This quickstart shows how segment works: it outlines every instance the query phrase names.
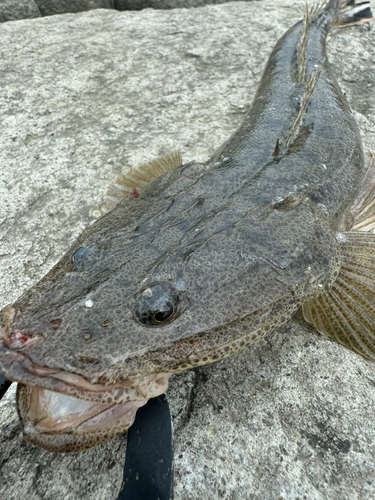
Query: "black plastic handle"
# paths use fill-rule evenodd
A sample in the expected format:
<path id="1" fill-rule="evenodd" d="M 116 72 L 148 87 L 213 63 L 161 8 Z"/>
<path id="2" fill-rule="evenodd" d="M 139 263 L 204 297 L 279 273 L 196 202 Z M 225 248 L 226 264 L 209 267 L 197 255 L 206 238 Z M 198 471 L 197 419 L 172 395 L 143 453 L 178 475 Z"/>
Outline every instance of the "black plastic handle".
<path id="1" fill-rule="evenodd" d="M 137 411 L 135 422 L 129 430 L 122 487 L 117 500 L 171 500 L 173 496 L 173 453 L 172 422 L 168 402 L 164 394 L 156 398 L 150 399 L 148 403 Z"/>
<path id="2" fill-rule="evenodd" d="M 0 401 L 10 386 L 12 382 L 8 380 L 1 374 L 0 375 Z"/>

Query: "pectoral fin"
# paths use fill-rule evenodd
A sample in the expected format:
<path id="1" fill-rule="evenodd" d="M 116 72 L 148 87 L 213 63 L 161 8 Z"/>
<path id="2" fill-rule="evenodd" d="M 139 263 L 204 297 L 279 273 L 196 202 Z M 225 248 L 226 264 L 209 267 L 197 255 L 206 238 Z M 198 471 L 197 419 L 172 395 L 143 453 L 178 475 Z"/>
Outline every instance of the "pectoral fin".
<path id="1" fill-rule="evenodd" d="M 303 306 L 303 313 L 306 320 L 314 325 L 320 333 L 344 345 L 353 351 L 375 362 L 375 234 L 359 232 L 338 233 L 338 238 L 342 251 L 342 265 L 338 277 L 330 291 L 306 302 Z"/>
<path id="2" fill-rule="evenodd" d="M 347 229 L 354 231 L 372 231 L 375 227 L 375 157 L 374 153 L 370 152 L 370 162 L 360 190 L 350 210 L 350 213 L 346 222 Z"/>

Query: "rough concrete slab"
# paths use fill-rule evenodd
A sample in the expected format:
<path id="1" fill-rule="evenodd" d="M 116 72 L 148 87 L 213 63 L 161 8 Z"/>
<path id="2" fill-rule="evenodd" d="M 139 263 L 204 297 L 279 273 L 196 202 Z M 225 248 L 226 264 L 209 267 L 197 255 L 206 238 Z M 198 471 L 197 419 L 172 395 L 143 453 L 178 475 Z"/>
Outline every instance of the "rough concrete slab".
<path id="1" fill-rule="evenodd" d="M 178 146 L 186 159 L 205 159 L 233 132 L 249 105 L 270 50 L 284 30 L 301 17 L 302 4 L 266 0 L 261 3 L 234 3 L 188 10 L 123 12 L 104 10 L 5 23 L 0 28 L 0 263 L 0 307 L 15 299 L 53 265 L 85 226 L 94 221 L 94 212 L 107 187 L 124 166 L 147 160 Z M 175 499 L 367 499 L 375 497 L 375 433 L 373 423 L 375 404 L 375 365 L 322 337 L 297 317 L 283 328 L 233 358 L 173 378 L 168 395 L 174 418 L 175 446 Z M 23 444 L 11 393 L 0 405 L 1 499 L 115 499 L 121 484 L 126 438 L 122 436 L 83 453 L 57 455 Z M 329 41 L 329 56 L 360 124 L 366 150 L 375 149 L 374 75 L 375 31 L 364 26 L 340 31 Z"/>

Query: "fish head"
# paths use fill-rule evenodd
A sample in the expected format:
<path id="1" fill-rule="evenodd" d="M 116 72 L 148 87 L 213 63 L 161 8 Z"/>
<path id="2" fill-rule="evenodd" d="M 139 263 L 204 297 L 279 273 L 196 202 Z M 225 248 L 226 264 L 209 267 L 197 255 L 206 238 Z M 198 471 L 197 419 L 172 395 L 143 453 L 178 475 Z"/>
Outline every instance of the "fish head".
<path id="1" fill-rule="evenodd" d="M 337 266 L 337 252 L 324 224 L 314 233 L 309 226 L 317 224 L 309 206 L 301 204 L 294 217 L 285 217 L 284 211 L 262 207 L 258 216 L 233 219 L 234 207 L 227 204 L 220 214 L 221 220 L 208 216 L 203 229 L 201 205 L 198 199 L 170 206 L 161 199 L 153 204 L 142 196 L 135 200 L 127 200 L 87 229 L 55 267 L 38 283 L 13 304 L 2 311 L 0 318 L 2 341 L 0 348 L 0 370 L 10 379 L 18 382 L 17 406 L 25 438 L 30 442 L 53 451 L 72 451 L 87 448 L 122 432 L 132 425 L 137 409 L 150 399 L 166 391 L 171 374 L 221 359 L 251 343 L 288 320 L 308 294 L 317 289 L 319 278 Z M 187 216 L 186 203 L 191 211 L 198 214 L 192 221 Z M 297 243 L 310 250 L 295 253 Z M 270 238 L 279 242 L 267 247 Z M 184 213 L 176 224 L 176 215 Z M 217 224 L 223 224 L 224 229 L 217 230 Z"/>

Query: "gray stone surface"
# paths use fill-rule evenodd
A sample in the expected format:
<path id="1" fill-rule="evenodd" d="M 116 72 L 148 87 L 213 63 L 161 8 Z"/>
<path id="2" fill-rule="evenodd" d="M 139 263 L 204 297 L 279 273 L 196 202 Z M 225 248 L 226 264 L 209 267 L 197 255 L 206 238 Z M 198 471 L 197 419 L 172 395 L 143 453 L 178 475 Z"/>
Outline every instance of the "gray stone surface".
<path id="1" fill-rule="evenodd" d="M 103 10 L 5 23 L 0 29 L 0 133 L 0 307 L 14 300 L 49 270 L 83 228 L 93 221 L 97 205 L 107 187 L 124 166 L 147 160 L 178 146 L 186 160 L 207 158 L 238 126 L 249 105 L 270 50 L 284 30 L 301 17 L 302 3 L 266 0 L 261 3 L 232 3 L 189 10 L 122 12 Z M 240 354 L 213 365 L 173 377 L 168 395 L 174 419 L 175 449 L 175 499 L 283 499 L 334 500 L 375 498 L 375 365 L 324 338 L 297 317 L 286 326 Z M 57 455 L 23 444 L 12 397 L 10 392 L 0 405 L 0 499 L 115 499 L 121 484 L 126 439 L 122 436 L 83 453 Z M 360 124 L 366 151 L 375 150 L 374 71 L 375 30 L 364 27 L 338 31 L 329 41 L 329 56 Z"/>
<path id="2" fill-rule="evenodd" d="M 0 0 L 0 23 L 3 22 L 22 19 L 40 17 L 40 12 L 34 0 Z"/>
<path id="3" fill-rule="evenodd" d="M 73 13 L 91 10 L 93 9 L 106 8 L 110 9 L 113 8 L 115 0 L 35 0 L 35 2 L 38 6 L 42 16 L 52 15 L 66 13 Z"/>

